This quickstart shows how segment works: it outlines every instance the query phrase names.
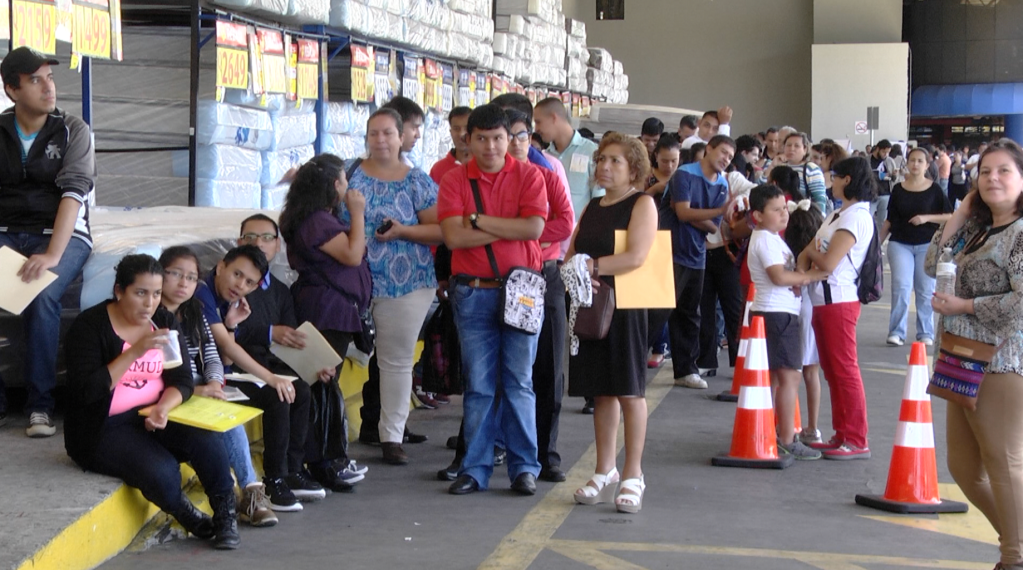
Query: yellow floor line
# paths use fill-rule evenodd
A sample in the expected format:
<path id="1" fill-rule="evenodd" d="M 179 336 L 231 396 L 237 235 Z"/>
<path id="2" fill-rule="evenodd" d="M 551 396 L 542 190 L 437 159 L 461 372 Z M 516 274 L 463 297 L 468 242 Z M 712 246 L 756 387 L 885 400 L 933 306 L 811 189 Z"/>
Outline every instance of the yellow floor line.
<path id="1" fill-rule="evenodd" d="M 514 530 L 505 537 L 491 555 L 478 567 L 482 570 L 525 570 L 548 544 L 553 535 L 566 519 L 575 506 L 573 495 L 575 490 L 585 484 L 593 474 L 596 462 L 596 444 L 592 444 L 567 474 L 567 481 L 554 487 L 520 522 Z M 673 375 L 670 367 L 664 367 L 647 387 L 648 417 L 657 408 L 673 385 Z M 618 442 L 618 452 L 624 444 L 620 427 Z"/>

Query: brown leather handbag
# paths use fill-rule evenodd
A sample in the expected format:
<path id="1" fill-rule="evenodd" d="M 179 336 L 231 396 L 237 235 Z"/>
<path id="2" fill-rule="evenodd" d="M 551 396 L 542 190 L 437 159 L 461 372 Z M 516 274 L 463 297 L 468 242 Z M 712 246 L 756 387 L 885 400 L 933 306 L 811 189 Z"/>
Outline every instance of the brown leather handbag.
<path id="1" fill-rule="evenodd" d="M 580 340 L 602 340 L 607 338 L 615 309 L 615 297 L 614 288 L 602 280 L 600 286 L 593 290 L 591 307 L 579 307 L 577 313 L 573 331 Z"/>

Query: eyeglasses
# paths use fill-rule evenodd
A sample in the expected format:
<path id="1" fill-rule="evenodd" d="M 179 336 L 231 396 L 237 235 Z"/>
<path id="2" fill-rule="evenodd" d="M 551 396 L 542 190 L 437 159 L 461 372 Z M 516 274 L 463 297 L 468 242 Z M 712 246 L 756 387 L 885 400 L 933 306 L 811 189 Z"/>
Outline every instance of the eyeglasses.
<path id="1" fill-rule="evenodd" d="M 189 283 L 196 283 L 200 277 L 196 274 L 192 273 L 184 274 L 176 270 L 166 270 L 164 272 L 165 276 L 173 277 L 177 280 L 184 280 Z"/>
<path id="2" fill-rule="evenodd" d="M 530 141 L 531 132 L 527 130 L 511 134 L 511 138 L 514 140 L 525 143 Z"/>
<path id="3" fill-rule="evenodd" d="M 248 242 L 254 242 L 258 240 L 267 243 L 272 242 L 276 240 L 278 236 L 276 234 L 268 233 L 259 234 L 253 233 L 246 233 L 241 236 L 241 240 Z"/>

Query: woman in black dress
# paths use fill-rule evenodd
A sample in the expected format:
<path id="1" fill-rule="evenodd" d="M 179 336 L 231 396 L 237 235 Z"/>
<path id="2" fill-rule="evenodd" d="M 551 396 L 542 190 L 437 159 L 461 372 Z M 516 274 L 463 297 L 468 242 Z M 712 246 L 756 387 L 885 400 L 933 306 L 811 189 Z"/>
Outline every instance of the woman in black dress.
<path id="1" fill-rule="evenodd" d="M 597 453 L 596 472 L 589 482 L 575 493 L 575 500 L 582 504 L 595 504 L 610 501 L 619 480 L 621 484 L 615 503 L 618 511 L 635 513 L 641 509 L 645 486 L 641 464 L 647 425 L 647 406 L 645 398 L 645 361 L 647 346 L 647 310 L 621 310 L 615 309 L 609 333 L 604 340 L 580 341 L 578 354 L 570 360 L 570 396 L 595 397 L 594 423 Z M 637 269 L 643 264 L 653 244 L 657 228 L 657 210 L 653 199 L 641 190 L 650 168 L 647 151 L 638 139 L 612 131 L 603 137 L 595 157 L 596 183 L 606 189 L 606 196 L 590 201 L 581 217 L 567 255 L 585 254 L 594 287 L 614 287 L 614 276 Z M 624 415 L 626 461 L 620 478 L 616 467 L 616 438 L 621 411 Z M 614 254 L 615 230 L 627 230 L 629 238 L 626 252 Z"/>

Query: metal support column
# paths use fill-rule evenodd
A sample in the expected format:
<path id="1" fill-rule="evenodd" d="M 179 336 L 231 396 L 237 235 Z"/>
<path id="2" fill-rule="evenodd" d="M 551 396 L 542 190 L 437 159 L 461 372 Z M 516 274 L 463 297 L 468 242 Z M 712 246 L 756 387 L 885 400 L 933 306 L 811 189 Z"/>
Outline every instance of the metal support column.
<path id="1" fill-rule="evenodd" d="M 93 97 L 92 74 L 92 58 L 88 57 L 81 57 L 80 68 L 82 87 L 82 118 L 91 128 L 93 125 Z"/>
<path id="2" fill-rule="evenodd" d="M 197 125 L 197 111 L 200 75 L 200 0 L 192 0 L 190 12 L 191 25 L 190 60 L 189 128 L 188 206 L 195 206 L 196 194 Z"/>

